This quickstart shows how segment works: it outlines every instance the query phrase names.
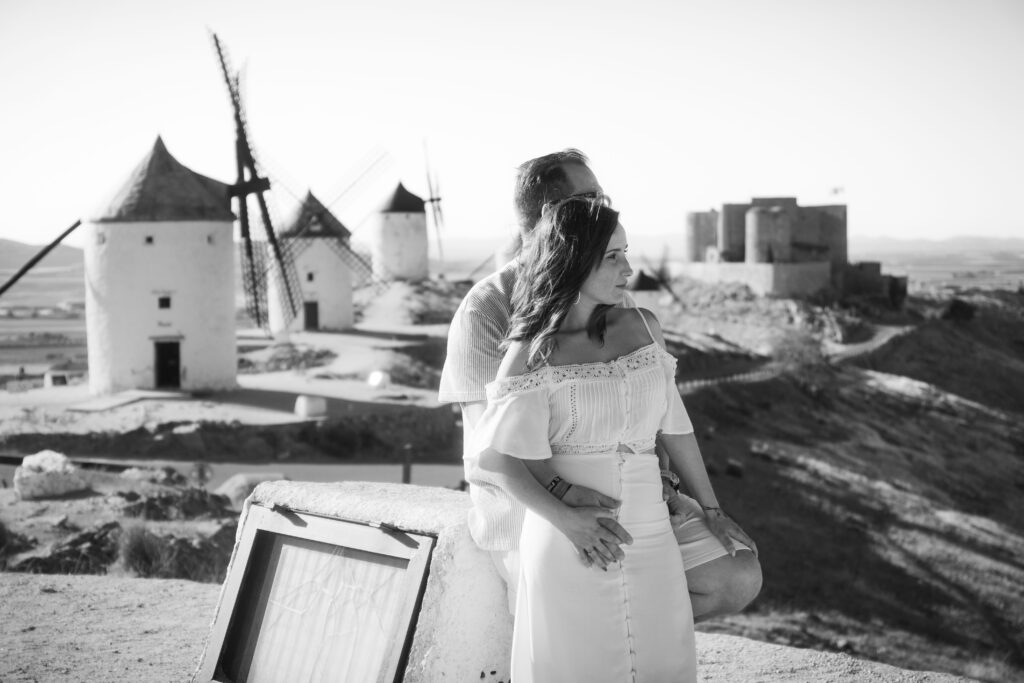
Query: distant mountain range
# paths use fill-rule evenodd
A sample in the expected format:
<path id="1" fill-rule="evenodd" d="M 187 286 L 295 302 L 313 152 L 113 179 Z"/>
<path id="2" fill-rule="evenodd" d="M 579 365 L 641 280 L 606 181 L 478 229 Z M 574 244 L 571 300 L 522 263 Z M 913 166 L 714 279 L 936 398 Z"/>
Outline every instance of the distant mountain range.
<path id="1" fill-rule="evenodd" d="M 982 237 L 958 236 L 950 238 L 937 240 L 912 239 L 908 240 L 885 237 L 866 237 L 851 239 L 849 245 L 849 251 L 852 257 L 867 254 L 890 255 L 949 255 L 984 252 L 1014 254 L 1024 258 L 1024 238 Z"/>
<path id="2" fill-rule="evenodd" d="M 915 267 L 941 267 L 954 270 L 981 266 L 1018 273 L 1024 269 L 1024 238 L 961 237 L 938 240 L 905 240 L 881 237 L 853 238 L 848 245 L 850 261 L 879 261 L 902 274 L 918 277 Z M 68 300 L 84 299 L 83 249 L 59 244 L 23 279 L 5 295 L 0 304 L 11 304 L 45 306 Z M 500 238 L 448 239 L 443 270 L 452 278 L 462 278 L 474 272 L 477 278 L 494 267 L 488 261 L 502 242 Z M 630 250 L 634 268 L 655 269 L 665 255 L 671 261 L 682 252 L 681 235 L 668 233 L 631 234 Z M 0 238 L 0 285 L 42 250 L 43 246 Z M 243 299 L 240 281 L 236 283 L 236 295 L 239 301 Z M 436 260 L 431 258 L 431 272 L 441 271 Z"/>
<path id="3" fill-rule="evenodd" d="M 45 245 L 31 245 L 8 239 L 0 238 L 0 270 L 10 270 L 15 271 L 20 268 L 43 249 Z M 42 267 L 61 267 L 81 265 L 83 257 L 83 250 L 79 248 L 61 244 L 54 248 L 38 265 Z"/>

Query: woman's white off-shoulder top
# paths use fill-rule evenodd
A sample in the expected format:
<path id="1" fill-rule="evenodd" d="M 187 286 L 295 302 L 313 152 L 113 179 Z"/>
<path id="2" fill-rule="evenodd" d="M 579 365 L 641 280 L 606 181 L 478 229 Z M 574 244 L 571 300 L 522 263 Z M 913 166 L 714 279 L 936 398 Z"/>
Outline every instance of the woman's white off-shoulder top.
<path id="1" fill-rule="evenodd" d="M 602 454 L 623 450 L 620 445 L 635 453 L 652 450 L 657 432 L 676 434 L 693 433 L 693 427 L 678 392 L 675 381 L 676 359 L 654 341 L 612 361 L 541 367 L 525 374 L 494 381 L 486 385 L 488 405 L 475 431 L 476 453 L 488 448 L 522 459 L 545 459 L 553 456 Z"/>

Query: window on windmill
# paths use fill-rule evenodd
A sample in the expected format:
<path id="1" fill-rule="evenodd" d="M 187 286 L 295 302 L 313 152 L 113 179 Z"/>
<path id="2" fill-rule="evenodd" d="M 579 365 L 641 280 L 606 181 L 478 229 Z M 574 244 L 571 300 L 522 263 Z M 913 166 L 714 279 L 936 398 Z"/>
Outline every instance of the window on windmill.
<path id="1" fill-rule="evenodd" d="M 144 241 L 146 245 L 150 245 L 154 244 L 154 239 L 152 235 L 146 235 Z"/>
<path id="2" fill-rule="evenodd" d="M 308 272 L 307 275 L 307 282 L 313 282 L 314 280 L 314 273 L 312 272 Z"/>
<path id="3" fill-rule="evenodd" d="M 105 244 L 106 240 L 106 235 L 102 232 L 98 232 L 97 235 L 97 244 Z"/>
<path id="4" fill-rule="evenodd" d="M 212 234 L 207 236 L 207 243 L 212 245 L 213 243 L 214 245 L 214 237 Z"/>
<path id="5" fill-rule="evenodd" d="M 171 309 L 171 296 L 159 296 L 158 299 L 158 309 Z"/>

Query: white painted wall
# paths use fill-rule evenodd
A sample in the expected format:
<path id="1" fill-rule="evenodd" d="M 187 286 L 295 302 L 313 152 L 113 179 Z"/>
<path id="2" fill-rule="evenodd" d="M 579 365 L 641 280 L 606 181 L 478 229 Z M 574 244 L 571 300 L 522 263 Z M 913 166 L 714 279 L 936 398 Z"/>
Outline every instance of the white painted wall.
<path id="1" fill-rule="evenodd" d="M 303 302 L 318 302 L 319 329 L 337 330 L 351 328 L 354 323 L 352 287 L 352 274 L 350 268 L 324 238 L 297 238 L 291 251 L 296 254 L 295 265 Z M 271 332 L 276 335 L 284 331 L 300 331 L 305 329 L 305 319 L 303 307 L 299 308 L 298 314 L 286 326 L 285 300 L 280 291 L 281 286 L 279 277 L 271 277 L 268 286 L 268 315 Z M 313 276 L 312 282 L 308 277 L 311 272 Z"/>
<path id="2" fill-rule="evenodd" d="M 92 223 L 85 224 L 85 276 L 90 392 L 95 395 L 109 394 L 128 389 L 147 389 L 156 387 L 154 342 L 158 340 L 180 341 L 181 388 L 186 391 L 234 388 L 237 365 L 235 330 L 233 234 L 231 221 L 174 222 Z M 158 297 L 171 296 L 171 308 L 158 309 Z"/>
<path id="3" fill-rule="evenodd" d="M 428 245 L 425 213 L 379 213 L 373 217 L 369 238 L 371 251 L 373 274 L 376 279 L 398 279 L 412 281 L 422 280 L 428 278 Z"/>

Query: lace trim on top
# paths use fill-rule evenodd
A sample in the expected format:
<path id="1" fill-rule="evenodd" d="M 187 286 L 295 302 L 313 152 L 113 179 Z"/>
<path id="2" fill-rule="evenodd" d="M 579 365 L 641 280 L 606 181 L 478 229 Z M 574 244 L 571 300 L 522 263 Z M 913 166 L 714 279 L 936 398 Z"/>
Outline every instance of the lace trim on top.
<path id="1" fill-rule="evenodd" d="M 647 368 L 658 362 L 671 362 L 675 365 L 676 359 L 656 342 L 652 342 L 613 360 L 541 367 L 531 372 L 495 381 L 487 385 L 488 398 L 497 399 L 513 393 L 525 392 L 545 386 L 580 380 L 608 379 L 620 377 L 623 372 L 632 372 Z"/>
<path id="2" fill-rule="evenodd" d="M 656 436 L 641 439 L 621 442 L 593 443 L 559 443 L 551 444 L 550 448 L 553 455 L 589 455 L 611 453 L 617 452 L 620 444 L 629 447 L 633 453 L 649 451 L 655 447 Z"/>

